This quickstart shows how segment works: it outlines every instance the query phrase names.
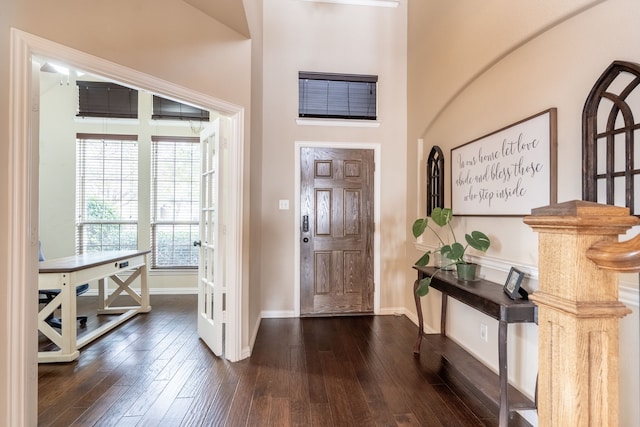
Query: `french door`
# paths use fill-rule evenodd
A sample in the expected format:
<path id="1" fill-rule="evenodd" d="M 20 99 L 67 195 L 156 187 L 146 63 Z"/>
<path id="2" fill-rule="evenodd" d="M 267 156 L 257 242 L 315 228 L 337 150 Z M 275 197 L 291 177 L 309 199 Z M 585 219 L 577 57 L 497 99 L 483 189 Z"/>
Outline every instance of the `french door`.
<path id="1" fill-rule="evenodd" d="M 226 291 L 224 253 L 225 248 L 223 226 L 224 217 L 222 213 L 221 204 L 224 194 L 224 183 L 221 167 L 224 163 L 221 158 L 220 129 L 220 120 L 216 119 L 213 123 L 201 132 L 201 186 L 200 209 L 200 241 L 193 244 L 200 244 L 198 279 L 198 316 L 197 325 L 198 335 L 217 356 L 221 356 L 224 351 L 224 331 L 225 297 Z"/>

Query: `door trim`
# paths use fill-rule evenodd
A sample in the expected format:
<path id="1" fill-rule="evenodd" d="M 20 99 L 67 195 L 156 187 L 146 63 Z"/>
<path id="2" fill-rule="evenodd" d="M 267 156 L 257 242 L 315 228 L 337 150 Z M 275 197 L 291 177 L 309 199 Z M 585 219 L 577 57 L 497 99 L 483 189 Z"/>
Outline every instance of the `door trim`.
<path id="1" fill-rule="evenodd" d="M 294 175 L 295 191 L 294 250 L 294 317 L 300 317 L 300 227 L 300 200 L 301 178 L 300 149 L 304 147 L 321 148 L 366 149 L 374 151 L 374 232 L 373 240 L 374 264 L 374 314 L 380 314 L 380 237 L 379 232 L 380 210 L 380 185 L 382 164 L 381 159 L 381 144 L 375 143 L 335 142 L 305 141 L 296 141 L 294 145 L 294 156 L 295 160 Z"/>
<path id="2" fill-rule="evenodd" d="M 37 337 L 32 334 L 36 329 L 37 308 L 32 299 L 37 287 L 38 202 L 38 141 L 30 137 L 30 130 L 40 113 L 31 111 L 31 59 L 34 54 L 57 58 L 73 66 L 132 86 L 149 90 L 220 112 L 231 120 L 230 169 L 236 172 L 232 179 L 229 203 L 232 211 L 243 213 L 244 142 L 244 108 L 54 42 L 11 27 L 10 35 L 9 152 L 10 163 L 8 196 L 10 203 L 8 222 L 10 233 L 5 242 L 8 256 L 4 280 L 7 285 L 6 310 L 3 314 L 5 323 L 8 327 L 6 363 L 0 366 L 0 372 L 7 380 L 0 385 L 0 395 L 6 396 L 6 411 L 0 418 L 1 425 L 35 425 L 37 421 L 37 364 Z M 231 361 L 242 359 L 242 306 L 241 302 L 243 279 L 243 241 L 242 218 L 232 217 L 227 232 L 232 243 L 228 253 L 235 258 L 229 273 L 229 281 L 238 285 L 228 290 L 227 305 L 235 310 L 229 310 L 227 329 L 227 358 Z"/>

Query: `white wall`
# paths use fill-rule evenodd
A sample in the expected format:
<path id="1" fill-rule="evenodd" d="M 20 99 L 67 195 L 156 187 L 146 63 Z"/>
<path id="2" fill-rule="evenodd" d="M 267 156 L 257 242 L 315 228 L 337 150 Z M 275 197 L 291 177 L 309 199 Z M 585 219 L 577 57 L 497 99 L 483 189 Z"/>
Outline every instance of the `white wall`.
<path id="1" fill-rule="evenodd" d="M 426 153 L 434 145 L 439 145 L 447 155 L 450 149 L 552 107 L 558 108 L 558 202 L 581 198 L 581 113 L 587 95 L 602 72 L 615 60 L 640 61 L 640 29 L 636 24 L 636 17 L 640 15 L 640 3 L 633 0 L 558 2 L 549 1 L 517 3 L 506 0 L 495 0 L 479 4 L 470 0 L 449 8 L 436 1 L 410 3 L 409 48 L 409 153 L 408 191 L 416 197 L 409 197 L 408 212 L 418 214 L 422 208 L 412 200 L 422 201 L 417 184 L 422 178 L 421 172 L 411 161 L 419 151 L 416 141 L 422 137 Z M 509 265 L 520 266 L 531 275 L 526 285 L 531 289 L 537 288 L 537 235 L 518 218 L 464 218 L 465 227 L 486 231 L 494 242 L 483 261 L 483 275 L 492 280 L 503 284 Z M 622 320 L 621 347 L 621 376 L 621 426 L 635 425 L 640 416 L 637 403 L 640 393 L 637 352 L 638 332 L 638 294 L 637 275 L 624 275 L 622 284 L 626 302 L 636 313 Z M 533 395 L 537 362 L 537 331 L 535 326 L 521 326 L 509 334 L 511 381 L 528 395 Z M 496 337 L 491 337 L 486 345 L 479 340 L 479 323 L 489 321 L 463 306 L 456 306 L 450 317 L 448 333 L 497 371 Z M 437 292 L 425 298 L 425 309 L 439 312 Z M 437 329 L 433 314 L 426 325 Z M 447 168 L 446 195 L 451 190 Z M 418 255 L 409 236 L 408 241 L 414 255 Z"/>

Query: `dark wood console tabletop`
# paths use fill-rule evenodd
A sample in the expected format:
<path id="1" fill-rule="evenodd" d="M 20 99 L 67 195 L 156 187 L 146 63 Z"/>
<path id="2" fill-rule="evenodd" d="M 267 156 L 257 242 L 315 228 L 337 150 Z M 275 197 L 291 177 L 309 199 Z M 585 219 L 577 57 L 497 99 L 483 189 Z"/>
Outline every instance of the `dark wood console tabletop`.
<path id="1" fill-rule="evenodd" d="M 532 302 L 522 299 L 511 300 L 503 291 L 503 286 L 496 283 L 481 279 L 473 281 L 460 281 L 453 271 L 439 271 L 432 280 L 430 287 L 442 292 L 441 329 L 441 336 L 446 337 L 446 324 L 447 298 L 451 297 L 499 321 L 498 339 L 499 371 L 499 426 L 504 427 L 508 425 L 509 414 L 510 410 L 521 409 L 535 409 L 535 404 L 520 393 L 509 392 L 507 357 L 507 327 L 509 323 L 537 323 L 537 308 Z M 418 336 L 413 350 L 414 354 L 419 354 L 424 332 L 422 307 L 416 291 L 420 280 L 431 275 L 436 271 L 435 267 L 424 267 L 414 266 L 418 273 L 418 277 L 414 285 L 414 294 L 419 324 Z M 509 402 L 509 394 L 518 394 L 518 402 Z"/>

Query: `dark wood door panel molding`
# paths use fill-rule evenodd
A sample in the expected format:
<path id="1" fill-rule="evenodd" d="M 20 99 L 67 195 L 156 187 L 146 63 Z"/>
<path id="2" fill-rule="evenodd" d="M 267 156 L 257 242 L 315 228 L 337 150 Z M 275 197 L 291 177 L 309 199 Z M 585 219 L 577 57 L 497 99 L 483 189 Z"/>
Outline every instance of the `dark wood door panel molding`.
<path id="1" fill-rule="evenodd" d="M 301 230 L 301 284 L 301 315 L 313 315 L 367 313 L 373 312 L 373 188 L 373 150 L 305 147 L 301 149 L 301 216 L 307 216 L 309 227 Z"/>

